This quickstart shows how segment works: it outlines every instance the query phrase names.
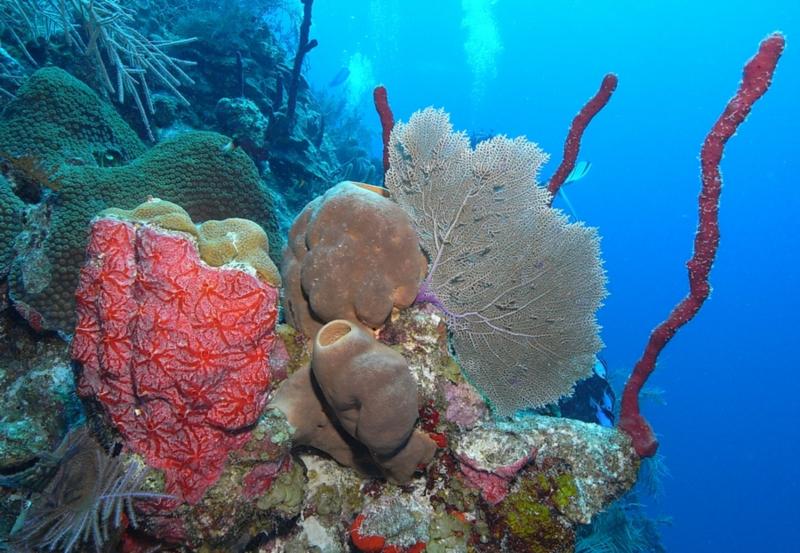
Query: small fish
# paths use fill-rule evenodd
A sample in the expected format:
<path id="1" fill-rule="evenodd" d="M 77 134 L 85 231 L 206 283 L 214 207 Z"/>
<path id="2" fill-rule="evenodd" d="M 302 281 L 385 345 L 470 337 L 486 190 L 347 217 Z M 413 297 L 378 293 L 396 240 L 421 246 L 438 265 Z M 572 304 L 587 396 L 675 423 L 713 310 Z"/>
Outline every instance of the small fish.
<path id="1" fill-rule="evenodd" d="M 613 427 L 613 422 L 607 411 L 602 407 L 593 399 L 591 399 L 591 404 L 595 409 L 595 416 L 598 422 L 601 426 L 608 427 Z"/>
<path id="2" fill-rule="evenodd" d="M 601 377 L 601 378 L 606 379 L 607 373 L 607 367 L 605 361 L 599 357 L 595 357 L 595 361 L 593 369 L 594 373 Z"/>
<path id="3" fill-rule="evenodd" d="M 564 182 L 564 185 L 577 181 L 583 178 L 587 175 L 591 168 L 591 163 L 586 161 L 578 161 L 571 172 L 568 175 Z"/>
<path id="4" fill-rule="evenodd" d="M 470 145 L 474 148 L 480 143 L 489 140 L 497 134 L 492 130 L 486 130 L 482 129 L 480 130 L 473 130 L 469 132 Z"/>
<path id="5" fill-rule="evenodd" d="M 224 154 L 227 154 L 232 152 L 239 147 L 239 141 L 234 137 L 228 142 L 220 147 L 220 151 Z"/>
<path id="6" fill-rule="evenodd" d="M 611 395 L 606 390 L 602 397 L 602 407 L 605 411 L 610 413 L 613 412 L 613 401 Z"/>
<path id="7" fill-rule="evenodd" d="M 327 86 L 332 87 L 336 87 L 342 84 L 349 78 L 350 74 L 350 69 L 347 67 L 342 67 L 334 76 Z"/>
<path id="8" fill-rule="evenodd" d="M 563 183 L 565 185 L 572 183 L 585 177 L 588 173 L 591 167 L 591 162 L 578 161 Z M 558 193 L 565 203 L 568 209 L 575 219 L 579 218 L 576 211 L 571 203 L 562 185 L 559 189 Z"/>

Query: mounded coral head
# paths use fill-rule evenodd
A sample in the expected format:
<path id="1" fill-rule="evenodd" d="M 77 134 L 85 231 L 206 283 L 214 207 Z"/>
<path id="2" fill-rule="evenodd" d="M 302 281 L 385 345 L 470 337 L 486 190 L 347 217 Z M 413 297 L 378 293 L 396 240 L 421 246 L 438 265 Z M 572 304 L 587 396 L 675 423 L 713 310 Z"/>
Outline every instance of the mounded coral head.
<path id="1" fill-rule="evenodd" d="M 78 282 L 78 273 L 84 252 L 89 221 L 99 212 L 109 207 L 133 208 L 151 196 L 179 203 L 196 220 L 202 221 L 232 217 L 243 217 L 258 223 L 271 237 L 269 242 L 274 254 L 282 249 L 270 198 L 251 160 L 242 151 L 223 152 L 228 139 L 215 133 L 190 132 L 160 143 L 129 164 L 117 167 L 65 167 L 59 175 L 61 187 L 53 196 L 50 224 L 43 241 L 33 245 L 35 256 L 45 261 L 35 268 L 20 255 L 12 266 L 9 284 L 12 299 L 17 303 L 27 306 L 41 317 L 43 327 L 71 334 L 74 324 L 74 292 Z"/>
<path id="2" fill-rule="evenodd" d="M 7 106 L 0 121 L 0 150 L 12 156 L 33 156 L 41 162 L 46 169 L 52 169 L 59 164 L 104 165 L 127 162 L 142 154 L 146 149 L 135 133 L 115 111 L 86 85 L 65 71 L 56 67 L 45 67 L 33 73 L 17 92 L 15 98 Z"/>
<path id="3" fill-rule="evenodd" d="M 14 193 L 9 182 L 0 174 L 0 277 L 3 277 L 8 272 L 9 266 L 14 256 L 13 245 L 15 237 L 22 231 L 22 212 L 24 208 L 24 204 L 20 198 Z"/>
<path id="4" fill-rule="evenodd" d="M 151 198 L 132 209 L 124 209 L 113 207 L 99 212 L 98 217 L 110 216 L 137 222 L 146 222 L 165 229 L 185 232 L 197 238 L 198 234 L 197 228 L 186 211 L 177 204 L 156 198 Z"/>
<path id="5" fill-rule="evenodd" d="M 216 268 L 228 264 L 252 267 L 261 279 L 277 287 L 281 284 L 280 276 L 277 268 L 269 256 L 269 240 L 266 233 L 258 224 L 245 219 L 233 218 L 220 221 L 214 220 L 195 225 L 186 211 L 177 204 L 155 198 L 147 201 L 131 210 L 111 208 L 100 213 L 101 217 L 110 215 L 130 220 L 150 223 L 165 229 L 186 232 L 196 238 L 200 256 L 203 261 Z"/>
<path id="6" fill-rule="evenodd" d="M 237 218 L 231 218 L 223 221 L 211 220 L 198 226 L 199 237 L 198 244 L 201 257 L 212 266 L 220 266 L 230 263 L 242 263 L 247 264 L 255 268 L 261 278 L 276 286 L 280 286 L 281 282 L 279 271 L 268 255 L 269 249 L 269 241 L 267 235 L 260 226 L 249 220 Z"/>
<path id="7" fill-rule="evenodd" d="M 48 224 L 39 224 L 29 243 L 19 244 L 21 252 L 12 263 L 9 279 L 9 294 L 18 309 L 32 324 L 70 334 L 74 327 L 74 294 L 85 247 L 89 222 L 99 211 L 112 206 L 131 209 L 153 195 L 180 204 L 197 221 L 241 217 L 257 222 L 270 236 L 274 255 L 282 250 L 271 198 L 250 158 L 240 149 L 226 150 L 229 138 L 211 132 L 186 132 L 147 149 L 112 107 L 83 83 L 58 68 L 45 68 L 36 72 L 19 90 L 0 117 L 0 152 L 17 160 L 26 160 L 39 169 L 24 178 L 44 187 L 53 188 L 53 178 L 57 179 L 57 190 L 42 202 Z"/>
<path id="8" fill-rule="evenodd" d="M 293 223 L 281 270 L 285 285 L 284 305 L 287 321 L 310 337 L 314 336 L 324 323 L 337 319 L 357 321 L 376 329 L 385 322 L 394 307 L 403 308 L 410 306 L 416 297 L 421 280 L 427 268 L 427 262 L 419 248 L 417 236 L 409 218 L 399 206 L 369 187 L 346 181 L 332 188 L 323 196 L 310 203 Z"/>

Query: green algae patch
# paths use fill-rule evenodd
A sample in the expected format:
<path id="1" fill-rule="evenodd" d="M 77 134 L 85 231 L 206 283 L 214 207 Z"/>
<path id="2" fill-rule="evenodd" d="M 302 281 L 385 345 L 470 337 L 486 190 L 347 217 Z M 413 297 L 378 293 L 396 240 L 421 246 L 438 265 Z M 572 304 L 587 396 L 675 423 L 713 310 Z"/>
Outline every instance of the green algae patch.
<path id="1" fill-rule="evenodd" d="M 290 518 L 299 514 L 305 496 L 306 484 L 306 478 L 302 466 L 298 463 L 294 463 L 291 469 L 280 474 L 272 484 L 268 492 L 260 497 L 256 504 L 259 509 L 266 511 L 276 511 Z"/>
<path id="2" fill-rule="evenodd" d="M 560 510 L 567 505 L 577 493 L 573 479 L 569 474 L 559 474 L 551 476 L 546 473 L 537 473 L 532 475 L 528 474 L 519 479 L 515 489 L 497 506 L 496 517 L 493 526 L 493 532 L 496 538 L 505 540 L 514 545 L 514 550 L 530 551 L 534 553 L 564 553 L 573 551 L 575 540 L 574 530 L 568 520 L 560 514 Z"/>
<path id="3" fill-rule="evenodd" d="M 563 473 L 555 478 L 555 484 L 556 484 L 553 496 L 553 502 L 560 512 L 564 513 L 571 502 L 575 500 L 578 494 L 578 490 L 573 476 L 567 473 Z"/>

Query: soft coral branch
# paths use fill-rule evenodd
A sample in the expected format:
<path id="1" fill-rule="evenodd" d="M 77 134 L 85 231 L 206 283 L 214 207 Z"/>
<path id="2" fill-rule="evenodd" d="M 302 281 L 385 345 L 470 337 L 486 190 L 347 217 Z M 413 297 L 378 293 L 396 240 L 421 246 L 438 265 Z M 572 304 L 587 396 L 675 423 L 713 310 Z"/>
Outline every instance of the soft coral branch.
<path id="1" fill-rule="evenodd" d="M 745 64 L 743 79 L 735 96 L 731 99 L 705 139 L 701 152 L 702 187 L 699 199 L 699 222 L 695 237 L 694 253 L 688 263 L 690 292 L 673 310 L 668 318 L 652 332 L 643 354 L 636 364 L 623 392 L 619 427 L 631 436 L 636 453 L 641 457 L 649 457 L 655 454 L 658 444 L 651 427 L 640 413 L 639 392 L 654 369 L 659 354 L 681 326 L 694 317 L 710 293 L 709 274 L 716 255 L 719 239 L 718 214 L 722 180 L 719 168 L 725 144 L 748 115 L 753 105 L 769 89 L 774 71 L 785 44 L 784 36 L 779 33 L 774 33 L 761 42 L 758 53 Z"/>

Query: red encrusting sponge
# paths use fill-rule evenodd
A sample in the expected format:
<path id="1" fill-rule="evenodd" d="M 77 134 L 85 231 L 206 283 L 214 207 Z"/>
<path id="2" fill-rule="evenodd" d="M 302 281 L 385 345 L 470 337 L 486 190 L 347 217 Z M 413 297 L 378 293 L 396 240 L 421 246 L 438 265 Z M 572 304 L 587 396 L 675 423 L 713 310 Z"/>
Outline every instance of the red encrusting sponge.
<path id="1" fill-rule="evenodd" d="M 81 271 L 77 294 L 77 324 L 71 354 L 82 366 L 78 387 L 79 394 L 99 401 L 131 450 L 142 455 L 150 466 L 163 470 L 166 478 L 165 492 L 194 504 L 219 477 L 230 451 L 242 447 L 249 438 L 248 427 L 254 424 L 266 404 L 270 383 L 268 360 L 275 340 L 278 289 L 240 268 L 213 268 L 201 261 L 195 242 L 186 234 L 110 218 L 100 218 L 92 224 L 86 262 Z"/>

